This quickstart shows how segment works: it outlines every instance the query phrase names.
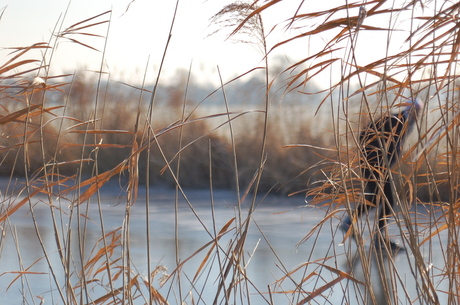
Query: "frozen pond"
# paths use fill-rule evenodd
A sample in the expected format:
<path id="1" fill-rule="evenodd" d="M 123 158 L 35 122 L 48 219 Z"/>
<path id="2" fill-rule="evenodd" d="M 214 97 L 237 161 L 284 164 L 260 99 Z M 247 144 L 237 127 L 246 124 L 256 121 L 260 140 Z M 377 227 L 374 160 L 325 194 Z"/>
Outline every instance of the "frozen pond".
<path id="1" fill-rule="evenodd" d="M 299 243 L 312 229 L 324 220 L 326 211 L 318 207 L 306 207 L 302 197 L 258 197 L 244 248 L 245 256 L 245 275 L 250 282 L 245 296 L 234 303 L 245 304 L 249 298 L 252 304 L 296 304 L 308 298 L 308 294 L 338 277 L 338 273 L 326 268 L 348 272 L 353 270 L 357 280 L 366 281 L 361 276 L 361 265 L 353 242 L 347 241 L 342 245 L 343 235 L 337 228 L 343 211 L 326 220 L 304 243 Z M 169 274 L 173 273 L 178 263 L 185 262 L 179 271 L 160 289 L 156 276 L 154 285 L 163 296 L 167 296 L 169 304 L 180 304 L 179 295 L 186 304 L 212 304 L 218 288 L 219 264 L 225 259 L 212 254 L 198 277 L 191 282 L 209 250 L 209 246 L 187 261 L 200 248 L 213 240 L 212 236 L 230 222 L 229 231 L 219 241 L 221 255 L 225 254 L 229 244 L 237 238 L 235 227 L 240 227 L 239 220 L 246 220 L 247 212 L 251 202 L 250 196 L 243 202 L 240 219 L 235 192 L 214 189 L 212 196 L 207 190 L 185 190 L 192 209 L 180 194 L 176 211 L 175 204 L 175 190 L 151 188 L 149 192 L 150 197 L 148 227 L 145 200 L 145 190 L 140 192 L 137 202 L 131 209 L 129 231 L 130 253 L 130 267 L 143 276 L 148 276 L 148 253 L 149 249 L 151 271 L 157 266 L 164 266 Z M 0 271 L 0 304 L 39 304 L 43 299 L 45 304 L 63 304 L 60 294 L 56 288 L 55 280 L 64 291 L 67 282 L 56 244 L 56 238 L 71 242 L 62 244 L 69 259 L 68 268 L 75 274 L 81 271 L 82 262 L 78 242 L 80 232 L 85 234 L 83 255 L 86 262 L 101 248 L 103 242 L 98 242 L 102 235 L 121 228 L 125 225 L 125 201 L 116 187 L 103 187 L 99 203 L 92 199 L 89 205 L 82 204 L 79 211 L 74 210 L 74 215 L 69 215 L 68 202 L 61 202 L 61 210 L 54 209 L 57 229 L 54 228 L 47 197 L 33 202 L 33 214 L 29 212 L 29 206 L 25 205 L 4 223 L 1 244 Z M 412 267 L 414 256 L 409 250 L 392 258 L 390 263 L 395 265 L 401 279 L 390 288 L 402 299 L 401 304 L 422 303 L 417 297 L 421 275 Z M 313 303 L 328 304 L 343 304 L 344 298 L 351 304 L 360 304 L 355 295 L 355 287 L 360 285 L 343 278 L 314 299 Z M 440 240 L 436 240 L 421 252 L 432 276 L 442 272 L 444 259 L 442 255 L 432 255 L 442 251 Z M 379 295 L 384 281 L 374 269 L 373 276 L 375 295 Z M 84 299 L 80 303 L 87 304 L 105 294 L 103 288 L 93 290 L 90 300 Z M 448 290 L 444 283 L 438 278 L 435 290 Z M 302 293 L 280 293 L 294 290 L 301 282 Z M 19 274 L 11 271 L 28 271 L 23 277 L 13 281 Z M 35 217 L 43 248 L 31 218 Z M 145 299 L 139 298 L 132 302 L 136 304 L 145 304 Z M 179 294 L 177 274 L 180 275 L 182 290 Z M 90 219 L 84 217 L 76 218 L 77 213 L 89 215 Z M 287 278 L 278 285 L 273 284 L 288 274 Z M 49 262 L 44 258 L 43 246 L 47 252 Z M 147 228 L 149 228 L 150 243 L 147 243 Z M 442 293 L 437 296 L 442 300 L 446 298 Z M 377 268 L 370 259 L 371 269 Z M 71 277 L 68 282 L 72 284 L 75 278 Z M 49 263 L 53 266 L 51 273 Z"/>

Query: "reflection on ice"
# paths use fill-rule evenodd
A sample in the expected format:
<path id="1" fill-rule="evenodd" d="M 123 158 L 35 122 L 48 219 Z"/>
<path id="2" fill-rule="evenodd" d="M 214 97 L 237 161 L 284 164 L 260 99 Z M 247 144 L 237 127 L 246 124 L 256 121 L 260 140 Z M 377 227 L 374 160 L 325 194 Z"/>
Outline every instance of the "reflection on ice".
<path id="1" fill-rule="evenodd" d="M 398 300 L 402 304 L 423 304 L 423 300 L 418 298 L 421 286 L 426 284 L 425 278 L 441 274 L 444 267 L 442 257 L 432 255 L 438 246 L 434 243 L 420 249 L 427 259 L 424 276 L 416 265 L 412 251 L 392 257 L 382 255 L 366 239 L 364 248 L 360 250 L 352 239 L 345 239 L 338 227 L 341 215 L 326 218 L 327 212 L 318 207 L 304 206 L 303 197 L 285 197 L 267 196 L 257 207 L 252 216 L 249 230 L 244 247 L 246 261 L 242 264 L 245 275 L 250 282 L 248 289 L 252 305 L 265 304 L 269 298 L 276 304 L 302 303 L 314 297 L 315 301 L 333 304 L 373 304 L 391 304 Z M 247 210 L 243 202 L 241 212 L 244 219 L 240 220 L 234 192 L 214 190 L 214 213 L 212 209 L 209 192 L 200 190 L 187 191 L 187 196 L 194 210 L 182 198 L 175 209 L 175 194 L 174 190 L 154 189 L 151 193 L 150 214 L 147 219 L 143 193 L 139 194 L 138 201 L 131 209 L 129 248 L 130 265 L 144 278 L 158 266 L 164 266 L 164 272 L 181 274 L 183 295 L 193 295 L 195 300 L 198 293 L 206 304 L 213 302 L 221 272 L 219 262 L 229 258 L 227 251 L 229 245 L 238 241 L 237 222 L 246 220 Z M 40 202 L 33 203 L 33 216 L 36 220 L 40 240 L 32 223 L 32 214 L 25 207 L 12 215 L 3 228 L 0 274 L 0 303 L 20 303 L 25 299 L 31 302 L 38 296 L 44 298 L 46 303 L 60 298 L 54 278 L 62 289 L 66 284 L 66 272 L 62 267 L 62 258 L 56 244 L 56 238 L 60 240 L 62 246 L 70 250 L 70 260 L 67 266 L 71 269 L 70 284 L 75 285 L 75 276 L 81 272 L 92 256 L 101 248 L 102 224 L 105 232 L 121 232 L 125 222 L 125 207 L 118 198 L 119 192 L 108 189 L 101 193 L 101 206 L 94 202 L 81 208 L 80 214 L 88 212 L 89 218 L 70 215 L 64 203 L 60 210 L 54 209 L 55 229 L 49 206 Z M 208 252 L 216 234 L 227 226 L 226 232 L 218 240 L 219 258 L 215 252 Z M 155 280 L 155 285 L 160 292 L 166 294 L 171 287 L 167 283 L 160 289 L 159 276 Z M 24 279 L 16 280 L 17 274 L 8 272 L 20 270 L 30 272 Z M 91 291 L 94 300 L 106 292 L 102 289 Z M 192 289 L 185 284 L 197 276 Z M 114 249 L 114 256 L 123 254 L 119 247 Z M 138 299 L 133 304 L 144 304 L 144 300 Z M 439 280 L 436 290 L 445 285 Z M 103 262 L 95 262 L 95 268 L 100 267 Z M 197 272 L 201 267 L 204 272 L 198 277 Z M 206 265 L 200 266 L 209 253 Z M 17 291 L 24 291 L 26 281 L 28 286 L 25 294 Z M 206 243 L 210 246 L 199 251 Z M 101 209 L 102 220 L 99 215 L 99 205 Z M 46 249 L 47 260 L 42 249 Z M 53 267 L 52 274 L 49 265 Z"/>

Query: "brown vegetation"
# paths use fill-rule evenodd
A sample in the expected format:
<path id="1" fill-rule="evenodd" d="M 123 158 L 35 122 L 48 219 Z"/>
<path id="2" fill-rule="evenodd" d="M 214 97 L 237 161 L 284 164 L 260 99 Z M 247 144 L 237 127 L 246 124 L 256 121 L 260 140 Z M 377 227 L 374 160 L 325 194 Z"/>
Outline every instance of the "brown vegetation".
<path id="1" fill-rule="evenodd" d="M 408 255 L 419 295 L 395 294 L 393 288 L 404 283 L 388 250 L 365 245 L 366 239 L 358 240 L 356 247 L 345 237 L 350 263 L 345 269 L 337 265 L 334 252 L 319 261 L 308 261 L 292 270 L 282 269 L 286 274 L 271 287 L 255 288 L 269 305 L 274 294 L 283 294 L 294 304 L 308 304 L 324 297 L 333 289 L 343 289 L 343 303 L 350 303 L 350 290 L 364 304 L 422 303 L 440 304 L 439 295 L 447 293 L 447 304 L 458 304 L 460 262 L 457 226 L 459 222 L 458 99 L 455 69 L 459 49 L 458 4 L 447 2 L 426 14 L 424 1 L 413 1 L 400 7 L 380 0 L 366 3 L 367 18 L 362 4 L 345 4 L 319 12 L 303 11 L 303 1 L 285 26 L 298 34 L 272 46 L 268 46 L 261 14 L 281 1 L 254 2 L 249 4 L 235 3 L 218 13 L 213 21 L 222 26 L 229 22 L 232 35 L 255 35 L 253 40 L 263 52 L 264 88 L 260 92 L 262 103 L 254 110 L 234 108 L 228 99 L 215 113 L 205 114 L 201 102 L 188 100 L 188 79 L 170 89 L 164 102 L 157 95 L 160 70 L 153 92 L 145 86 L 133 87 L 130 93 L 110 90 L 114 82 L 102 71 L 92 74 L 49 75 L 49 67 L 35 64 L 52 61 L 53 44 L 43 43 L 15 49 L 0 67 L 0 172 L 12 182 L 15 175 L 23 175 L 25 183 L 16 194 L 5 189 L 0 210 L 1 242 L 14 231 L 9 218 L 23 208 L 30 213 L 42 256 L 37 260 L 47 262 L 53 288 L 63 304 L 111 304 L 128 303 L 164 304 L 174 302 L 169 293 L 177 287 L 179 302 L 200 299 L 200 287 L 196 286 L 207 265 L 212 264 L 219 270 L 214 298 L 215 303 L 251 303 L 251 276 L 245 269 L 251 258 L 244 245 L 258 205 L 258 195 L 270 192 L 281 194 L 307 193 L 310 204 L 324 207 L 328 212 L 301 242 L 316 240 L 320 231 L 329 226 L 333 235 L 341 212 L 350 212 L 354 202 L 363 200 L 356 137 L 361 127 L 404 99 L 417 96 L 425 100 L 427 107 L 398 167 L 394 169 L 394 191 L 398 196 L 395 223 Z M 160 283 L 169 285 L 167 291 L 155 287 L 154 280 L 166 270 L 150 261 L 151 238 L 149 216 L 151 195 L 148 186 L 162 184 L 176 188 L 175 221 L 180 222 L 177 209 L 180 194 L 210 237 L 209 243 L 196 246 L 192 255 L 179 258 L 179 235 L 176 239 L 176 269 Z M 305 110 L 293 110 L 287 119 L 282 111 L 273 111 L 277 105 L 270 72 L 270 52 L 296 41 L 325 34 L 334 31 L 318 50 L 286 68 L 286 91 L 303 90 L 316 76 L 330 68 L 340 71 L 339 81 L 323 92 L 321 103 Z M 401 50 L 364 65 L 357 58 L 358 34 L 380 31 L 393 33 L 396 28 L 371 25 L 365 20 L 382 15 L 391 17 L 405 11 L 412 12 L 419 25 L 410 30 Z M 227 220 L 222 227 L 206 227 L 195 212 L 184 187 L 236 189 L 235 217 Z M 131 259 L 131 207 L 136 204 L 145 204 L 147 276 L 140 275 Z M 104 227 L 100 193 L 106 182 L 121 180 L 126 201 L 122 223 L 115 229 Z M 442 291 L 420 248 L 446 233 L 445 264 L 436 276 L 448 282 L 449 292 Z M 57 40 L 69 38 L 80 47 L 93 48 L 78 40 L 78 34 L 109 23 L 109 11 L 70 26 L 53 37 Z M 46 244 L 41 237 L 35 213 L 37 203 L 46 203 L 53 225 L 55 236 L 53 251 L 59 259 L 53 261 Z M 430 215 L 420 224 L 410 208 L 421 201 L 428 201 Z M 181 268 L 197 257 L 201 260 L 193 278 L 181 276 Z M 378 297 L 373 290 L 373 269 L 377 265 L 384 294 Z M 23 266 L 12 283 L 34 274 Z M 43 58 L 29 60 L 29 51 L 43 51 Z M 86 245 L 88 234 L 98 234 L 96 245 Z M 366 218 L 360 228 L 363 232 L 376 224 Z M 283 290 L 280 284 L 286 281 L 294 282 L 293 290 Z M 307 291 L 303 284 L 316 280 L 313 291 Z M 137 197 L 142 185 L 146 186 L 145 200 Z M 182 294 L 185 281 L 189 286 L 190 299 Z M 227 83 L 210 95 L 225 93 Z M 320 285 L 326 271 L 333 278 Z M 90 223 L 97 224 L 96 233 L 87 230 Z M 76 223 L 77 236 L 73 235 L 70 223 Z M 97 206 L 97 213 L 90 214 L 91 203 Z M 361 273 L 354 272 L 358 260 Z M 24 81 L 30 75 L 41 77 Z M 222 237 L 231 237 L 223 244 Z"/>

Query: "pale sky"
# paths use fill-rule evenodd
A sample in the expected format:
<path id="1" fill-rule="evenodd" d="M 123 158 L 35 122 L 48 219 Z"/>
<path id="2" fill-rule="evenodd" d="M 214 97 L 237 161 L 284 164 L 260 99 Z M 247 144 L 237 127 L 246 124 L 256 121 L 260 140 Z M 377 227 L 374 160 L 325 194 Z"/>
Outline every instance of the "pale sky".
<path id="1" fill-rule="evenodd" d="M 126 13 L 124 12 L 132 0 L 73 0 L 70 4 L 68 12 L 63 24 L 63 28 L 112 9 L 110 28 L 105 55 L 105 70 L 109 70 L 114 78 L 120 78 L 125 81 L 141 80 L 150 55 L 150 70 L 156 72 L 159 66 L 168 35 L 175 6 L 175 1 L 134 0 Z M 165 76 L 171 77 L 178 68 L 188 69 L 193 59 L 193 71 L 202 74 L 205 79 L 217 77 L 216 66 L 228 77 L 242 73 L 258 64 L 263 56 L 253 47 L 226 41 L 224 35 L 218 35 L 207 37 L 214 29 L 209 28 L 209 18 L 223 7 L 225 1 L 182 0 L 179 4 L 176 20 L 164 67 Z M 59 19 L 64 17 L 68 2 L 61 0 L 3 0 L 0 9 L 6 7 L 0 22 L 0 48 L 24 46 L 43 41 L 48 42 L 56 25 L 60 26 Z M 55 73 L 70 72 L 76 69 L 99 70 L 102 58 L 102 52 L 97 52 L 61 39 L 51 65 Z M 102 51 L 105 43 L 104 39 L 78 35 L 72 37 Z M 81 31 L 103 35 L 107 34 L 107 23 Z M 4 62 L 9 51 L 0 50 L 0 63 Z M 93 22 L 106 20 L 110 15 L 106 15 L 93 21 Z"/>
<path id="2" fill-rule="evenodd" d="M 72 0 L 61 29 L 112 9 L 110 28 L 106 49 L 104 71 L 110 72 L 112 78 L 135 84 L 141 81 L 150 55 L 148 82 L 153 82 L 158 69 L 167 39 L 176 1 L 128 0 Z M 181 0 L 164 66 L 164 76 L 172 80 L 178 69 L 188 69 L 193 60 L 192 72 L 204 83 L 208 81 L 218 83 L 217 65 L 225 81 L 261 64 L 262 54 L 253 46 L 225 40 L 224 34 L 207 37 L 217 28 L 210 26 L 209 19 L 225 5 L 235 1 L 221 0 Z M 2 0 L 0 10 L 4 9 L 0 24 L 0 65 L 5 61 L 9 51 L 2 48 L 24 46 L 43 41 L 48 42 L 56 26 L 59 28 L 69 3 L 63 0 Z M 76 69 L 87 70 L 100 70 L 102 52 L 95 51 L 65 40 L 61 39 L 51 62 L 52 74 L 72 72 Z M 363 65 L 385 55 L 387 40 L 386 31 L 369 33 L 361 32 L 357 52 L 358 57 Z M 323 47 L 327 37 L 319 36 L 309 40 L 305 39 L 280 50 L 276 53 L 294 60 L 309 56 Z M 275 23 L 283 21 L 294 14 L 300 1 L 284 1 L 265 12 L 263 16 L 266 30 L 270 30 Z M 401 40 L 409 34 L 404 26 L 410 19 L 409 15 L 401 16 L 393 21 L 396 27 L 401 27 L 401 32 L 394 32 L 389 49 L 396 51 L 401 47 Z M 344 3 L 339 0 L 327 1 L 310 1 L 308 6 L 303 6 L 311 12 Z M 80 35 L 71 37 L 103 51 L 105 39 Z M 381 27 L 388 27 L 388 16 L 374 16 L 365 20 L 366 24 Z M 269 37 L 269 46 L 285 39 L 283 27 L 279 26 Z M 108 23 L 81 31 L 106 36 Z M 304 30 L 292 30 L 285 35 L 294 36 Z M 97 22 L 109 19 L 109 14 L 92 21 Z M 318 79 L 319 82 L 331 80 L 323 77 Z"/>

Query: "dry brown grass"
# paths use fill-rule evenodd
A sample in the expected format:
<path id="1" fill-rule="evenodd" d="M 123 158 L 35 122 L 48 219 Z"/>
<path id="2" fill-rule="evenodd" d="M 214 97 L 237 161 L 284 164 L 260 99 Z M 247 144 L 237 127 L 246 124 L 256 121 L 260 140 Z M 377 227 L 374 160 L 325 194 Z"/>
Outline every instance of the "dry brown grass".
<path id="1" fill-rule="evenodd" d="M 440 304 L 440 295 L 447 295 L 445 304 L 458 304 L 460 252 L 458 243 L 459 199 L 458 124 L 459 120 L 456 65 L 460 40 L 458 17 L 459 4 L 444 1 L 432 12 L 434 2 L 412 1 L 400 5 L 378 0 L 366 2 L 367 18 L 358 12 L 362 3 L 350 3 L 312 13 L 300 3 L 297 11 L 286 24 L 286 29 L 296 29 L 296 34 L 272 46 L 268 45 L 262 19 L 263 11 L 277 7 L 279 0 L 260 3 L 236 3 L 223 9 L 212 21 L 224 26 L 229 25 L 237 41 L 256 43 L 262 52 L 265 87 L 260 93 L 264 102 L 254 110 L 234 111 L 225 94 L 227 83 L 211 94 L 224 94 L 225 104 L 216 114 L 200 115 L 200 104 L 187 99 L 188 78 L 168 93 L 168 108 L 158 107 L 158 96 L 143 85 L 128 94 L 110 91 L 110 75 L 102 71 L 92 74 L 49 75 L 49 63 L 59 40 L 70 40 L 78 47 L 94 49 L 79 39 L 98 26 L 108 26 L 111 12 L 105 12 L 74 24 L 53 36 L 51 42 L 13 49 L 7 60 L 0 65 L 0 172 L 13 182 L 13 176 L 22 174 L 25 183 L 16 192 L 4 191 L 0 211 L 1 235 L 0 244 L 15 231 L 10 216 L 27 209 L 41 255 L 36 261 L 47 264 L 54 299 L 63 304 L 162 304 L 200 299 L 203 287 L 197 287 L 201 276 L 216 283 L 214 303 L 251 303 L 250 286 L 269 305 L 275 294 L 285 294 L 294 305 L 319 302 L 333 290 L 343 289 L 343 303 L 383 304 Z M 330 226 L 332 235 L 343 212 L 350 212 L 354 202 L 363 200 L 359 172 L 356 135 L 365 123 L 376 118 L 401 99 L 415 96 L 424 99 L 427 104 L 424 116 L 417 121 L 417 130 L 393 174 L 398 209 L 394 223 L 407 250 L 406 257 L 413 274 L 399 275 L 393 255 L 359 240 L 356 247 L 345 237 L 350 266 L 337 266 L 334 244 L 327 256 L 318 260 L 309 260 L 291 271 L 279 264 L 285 275 L 271 287 L 254 287 L 246 268 L 252 257 L 245 245 L 250 226 L 256 226 L 252 215 L 258 206 L 258 195 L 271 191 L 283 194 L 305 192 L 309 195 L 309 204 L 320 206 L 329 212 L 300 241 L 318 243 L 320 231 Z M 209 237 L 209 242 L 196 246 L 190 256 L 179 257 L 179 235 L 176 236 L 176 268 L 166 276 L 164 268 L 151 261 L 150 202 L 154 197 L 148 186 L 163 184 L 176 187 L 176 201 L 171 210 L 179 224 L 178 197 L 182 197 Z M 286 85 L 288 91 L 301 90 L 321 72 L 339 64 L 340 80 L 329 87 L 320 105 L 303 116 L 294 110 L 291 118 L 273 108 L 270 73 L 270 52 L 296 41 L 325 34 L 324 46 L 285 69 L 289 76 Z M 409 30 L 406 42 L 399 51 L 363 65 L 356 57 L 358 34 L 377 31 L 391 32 L 398 30 L 393 22 L 381 28 L 366 22 L 374 16 L 396 16 L 406 10 L 420 23 Z M 187 197 L 184 187 L 217 188 L 233 188 L 236 193 L 235 215 L 221 226 L 206 226 Z M 118 179 L 123 183 L 126 202 L 119 228 L 105 228 L 100 190 L 107 182 Z M 132 260 L 132 206 L 145 204 L 146 275 L 140 274 Z M 429 257 L 437 256 L 429 245 L 443 234 L 444 264 L 435 276 L 421 249 L 428 245 Z M 49 213 L 55 238 L 52 242 L 43 241 L 35 212 L 43 202 Z M 417 296 L 391 293 L 411 276 L 417 287 Z M 425 200 L 430 213 L 420 225 L 410 206 Z M 34 264 L 7 273 L 17 276 L 7 285 L 32 277 Z M 200 262 L 193 277 L 184 276 L 180 269 L 195 258 Z M 375 295 L 375 267 L 378 271 L 384 295 Z M 218 269 L 218 279 L 209 279 L 208 263 Z M 42 77 L 45 83 L 22 81 L 29 75 Z M 364 219 L 361 228 L 363 232 L 374 227 L 373 221 Z M 448 283 L 449 291 L 438 289 L 439 278 Z M 98 234 L 96 244 L 87 245 L 89 234 Z M 42 58 L 30 58 L 31 51 L 43 51 Z M 284 291 L 280 284 L 291 281 L 294 288 Z M 22 293 L 27 296 L 33 289 L 24 284 Z M 138 191 L 145 187 L 145 197 L 139 200 Z M 316 282 L 310 291 L 303 284 Z M 159 286 L 155 282 L 161 275 L 165 276 Z M 16 242 L 18 257 L 23 249 Z M 59 98 L 50 101 L 50 92 Z M 357 89 L 351 85 L 352 80 L 359 84 Z M 98 228 L 93 231 L 87 229 L 93 224 Z M 155 87 L 161 78 L 160 68 Z M 147 103 L 144 95 L 152 96 Z M 243 205 L 245 198 L 252 203 Z"/>

